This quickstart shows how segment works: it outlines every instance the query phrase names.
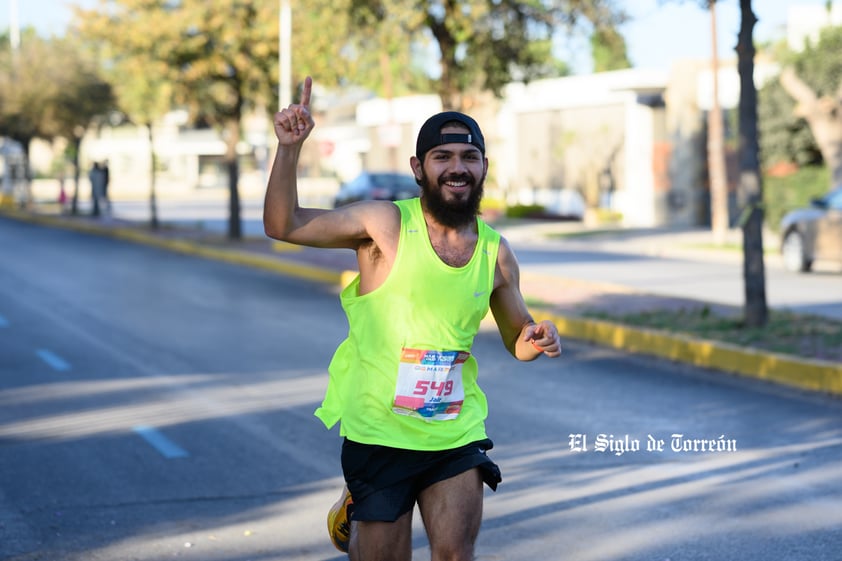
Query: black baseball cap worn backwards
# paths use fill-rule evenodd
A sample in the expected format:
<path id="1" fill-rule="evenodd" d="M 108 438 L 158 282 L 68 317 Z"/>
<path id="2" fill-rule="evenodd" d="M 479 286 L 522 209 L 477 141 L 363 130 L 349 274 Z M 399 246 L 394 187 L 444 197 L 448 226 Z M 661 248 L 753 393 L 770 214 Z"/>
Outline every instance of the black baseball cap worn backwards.
<path id="1" fill-rule="evenodd" d="M 477 122 L 472 118 L 460 112 L 452 111 L 447 111 L 431 116 L 422 126 L 417 137 L 416 150 L 416 156 L 423 162 L 426 153 L 431 149 L 444 144 L 453 143 L 466 143 L 471 144 L 478 148 L 484 156 L 485 148 L 484 138 Z M 444 125 L 451 122 L 457 122 L 463 125 L 468 129 L 469 133 L 454 133 L 442 134 L 441 129 Z"/>

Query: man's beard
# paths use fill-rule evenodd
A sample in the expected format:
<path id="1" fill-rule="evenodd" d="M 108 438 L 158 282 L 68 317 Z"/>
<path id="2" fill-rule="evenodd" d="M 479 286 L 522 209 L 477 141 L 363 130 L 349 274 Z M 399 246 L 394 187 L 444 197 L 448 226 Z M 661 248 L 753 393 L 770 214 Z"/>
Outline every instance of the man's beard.
<path id="1" fill-rule="evenodd" d="M 474 223 L 479 212 L 480 203 L 483 196 L 484 184 L 484 177 L 477 184 L 471 174 L 454 174 L 441 177 L 439 185 L 433 187 L 426 173 L 422 171 L 422 177 L 418 182 L 421 188 L 422 194 L 426 204 L 426 208 L 437 222 L 446 227 L 457 228 Z M 442 195 L 442 184 L 448 181 L 465 181 L 472 187 L 466 199 L 447 201 Z"/>

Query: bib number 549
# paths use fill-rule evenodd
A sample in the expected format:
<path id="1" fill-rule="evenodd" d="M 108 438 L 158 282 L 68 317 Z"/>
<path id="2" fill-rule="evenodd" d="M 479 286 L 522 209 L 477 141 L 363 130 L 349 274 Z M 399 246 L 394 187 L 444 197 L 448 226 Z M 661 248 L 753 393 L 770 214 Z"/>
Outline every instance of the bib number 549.
<path id="1" fill-rule="evenodd" d="M 430 392 L 439 397 L 452 395 L 454 382 L 450 380 L 444 382 L 440 382 L 433 380 L 417 380 L 413 395 L 425 396 Z"/>

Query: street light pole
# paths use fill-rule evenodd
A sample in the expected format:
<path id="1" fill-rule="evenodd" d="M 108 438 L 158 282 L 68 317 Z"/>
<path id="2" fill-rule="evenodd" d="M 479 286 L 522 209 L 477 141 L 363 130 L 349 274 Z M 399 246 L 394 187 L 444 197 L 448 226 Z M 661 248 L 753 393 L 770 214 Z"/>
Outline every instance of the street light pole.
<path id="1" fill-rule="evenodd" d="M 728 184 L 725 154 L 723 121 L 721 105 L 719 99 L 719 84 L 718 75 L 719 69 L 716 16 L 716 0 L 707 0 L 711 18 L 712 63 L 713 92 L 711 109 L 708 114 L 708 137 L 707 141 L 709 173 L 709 183 L 711 207 L 711 223 L 714 243 L 721 246 L 724 242 L 730 222 L 729 217 Z"/>
<path id="2" fill-rule="evenodd" d="M 279 33 L 279 69 L 280 73 L 279 86 L 279 110 L 287 107 L 292 103 L 291 66 L 291 22 L 292 16 L 290 0 L 280 0 L 279 21 L 280 32 Z"/>
<path id="3" fill-rule="evenodd" d="M 10 0 L 10 44 L 13 54 L 18 51 L 20 44 L 20 33 L 18 13 L 18 7 L 17 0 Z"/>

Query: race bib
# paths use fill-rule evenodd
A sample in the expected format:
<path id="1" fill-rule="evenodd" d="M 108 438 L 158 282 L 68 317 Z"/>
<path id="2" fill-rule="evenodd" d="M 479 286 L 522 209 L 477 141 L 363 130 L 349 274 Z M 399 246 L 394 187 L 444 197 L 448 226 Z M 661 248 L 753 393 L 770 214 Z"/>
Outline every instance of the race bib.
<path id="1" fill-rule="evenodd" d="M 464 399 L 464 390 L 462 380 L 462 367 L 471 354 L 463 351 L 439 351 L 403 348 L 399 365 L 393 411 L 398 414 L 438 421 L 455 419 L 459 415 Z"/>

